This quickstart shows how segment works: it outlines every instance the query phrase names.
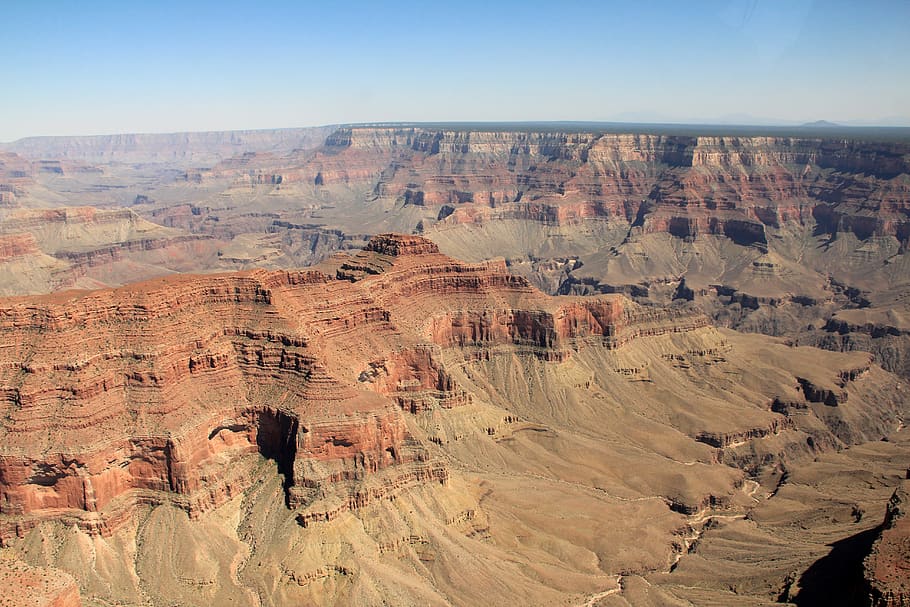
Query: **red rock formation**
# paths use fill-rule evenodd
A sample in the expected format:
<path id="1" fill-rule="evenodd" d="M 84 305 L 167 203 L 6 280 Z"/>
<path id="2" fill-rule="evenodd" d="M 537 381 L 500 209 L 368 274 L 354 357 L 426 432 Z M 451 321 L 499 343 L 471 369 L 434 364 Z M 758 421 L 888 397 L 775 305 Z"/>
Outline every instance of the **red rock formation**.
<path id="1" fill-rule="evenodd" d="M 516 218 L 551 224 L 565 224 L 593 218 L 615 219 L 640 224 L 646 232 L 667 232 L 683 238 L 709 233 L 725 235 L 744 245 L 765 246 L 764 226 L 814 223 L 830 234 L 848 230 L 863 239 L 872 234 L 893 236 L 904 242 L 910 237 L 910 190 L 900 175 L 909 173 L 906 145 L 784 137 L 700 137 L 582 133 L 461 131 L 398 127 L 356 127 L 337 130 L 314 156 L 283 159 L 281 174 L 297 173 L 298 179 L 322 185 L 359 183 L 373 187 L 376 197 L 393 198 L 407 205 L 444 207 L 439 216 L 449 222 L 480 222 Z"/>
<path id="2" fill-rule="evenodd" d="M 462 264 L 438 253 L 433 243 L 419 237 L 387 235 L 377 237 L 338 271 L 339 279 L 314 271 L 278 272 L 254 271 L 239 274 L 171 277 L 112 290 L 9 299 L 0 304 L 0 406 L 4 420 L 0 453 L 0 540 L 20 535 L 43 518 L 61 518 L 94 532 L 107 534 L 129 515 L 133 504 L 170 502 L 194 515 L 242 491 L 250 482 L 245 473 L 246 454 L 258 452 L 276 460 L 287 481 L 287 499 L 304 523 L 352 509 L 413 482 L 446 481 L 446 469 L 408 434 L 402 415 L 432 406 L 455 407 L 469 400 L 438 361 L 435 350 L 457 344 L 485 349 L 509 343 L 545 359 L 565 358 L 585 339 L 614 346 L 637 335 L 700 326 L 698 319 L 625 309 L 620 297 L 554 300 L 531 288 L 525 280 L 509 275 L 501 263 Z"/>
<path id="3" fill-rule="evenodd" d="M 392 256 L 407 255 L 431 254 L 439 253 L 439 249 L 435 244 L 421 237 L 390 234 L 381 234 L 372 238 L 364 250 Z"/>
<path id="4" fill-rule="evenodd" d="M 24 286 L 14 283 L 7 286 L 6 293 L 45 292 L 70 287 L 76 284 L 116 284 L 185 269 L 205 267 L 205 260 L 215 259 L 218 243 L 208 234 L 187 234 L 146 221 L 129 209 L 105 210 L 89 207 L 65 207 L 52 209 L 18 209 L 8 214 L 0 224 L 0 262 L 34 255 L 35 263 L 50 273 L 21 276 Z M 29 270 L 17 269 L 21 275 Z"/>
<path id="5" fill-rule="evenodd" d="M 5 261 L 24 256 L 41 253 L 33 235 L 25 233 L 21 234 L 0 235 L 0 262 Z"/>
<path id="6" fill-rule="evenodd" d="M 869 587 L 870 604 L 874 607 L 905 607 L 910 604 L 910 520 L 907 516 L 910 505 L 910 482 L 905 482 L 896 490 L 888 504 L 881 533 L 864 563 L 866 580 Z"/>
<path id="7" fill-rule="evenodd" d="M 452 408 L 470 400 L 443 362 L 453 355 L 484 360 L 500 356 L 533 356 L 545 361 L 564 360 L 586 347 L 618 348 L 640 337 L 693 330 L 707 325 L 707 319 L 688 308 L 641 307 L 618 295 L 552 298 L 532 288 L 526 280 L 508 274 L 502 261 L 466 265 L 438 253 L 432 243 L 420 237 L 387 234 L 374 238 L 364 251 L 336 262 L 335 276 L 318 270 L 283 272 L 258 270 L 232 274 L 168 277 L 112 290 L 14 298 L 0 302 L 0 535 L 2 542 L 22 535 L 43 520 L 58 519 L 93 533 L 108 534 L 128 520 L 136 504 L 169 503 L 195 516 L 249 488 L 257 453 L 274 460 L 285 479 L 286 500 L 302 525 L 327 520 L 420 483 L 447 483 L 447 467 L 409 432 L 406 415 L 437 407 Z M 791 428 L 783 418 L 737 435 L 707 434 L 692 437 L 722 448 Z M 852 381 L 864 371 L 854 363 L 842 373 L 841 382 Z"/>
<path id="8" fill-rule="evenodd" d="M 28 187 L 34 184 L 35 169 L 31 162 L 15 154 L 6 152 L 0 152 L 0 207 L 17 207 L 17 198 L 21 196 Z"/>
<path id="9" fill-rule="evenodd" d="M 436 357 L 436 349 L 427 345 L 422 345 L 411 349 L 402 350 L 387 357 L 370 363 L 369 369 L 360 373 L 359 381 L 372 383 L 375 390 L 393 397 L 400 407 L 412 413 L 429 409 L 434 405 L 449 408 L 470 402 L 470 396 L 460 389 Z"/>

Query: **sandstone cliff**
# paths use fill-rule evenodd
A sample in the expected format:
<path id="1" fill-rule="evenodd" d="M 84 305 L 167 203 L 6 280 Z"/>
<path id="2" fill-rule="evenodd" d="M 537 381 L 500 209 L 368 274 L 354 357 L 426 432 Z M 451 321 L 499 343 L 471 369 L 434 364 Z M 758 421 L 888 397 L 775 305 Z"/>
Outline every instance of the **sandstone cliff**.
<path id="1" fill-rule="evenodd" d="M 245 487 L 240 468 L 227 463 L 255 451 L 276 459 L 287 475 L 287 500 L 292 507 L 304 507 L 326 496 L 332 483 L 361 480 L 389 466 L 402 469 L 377 488 L 352 488 L 345 500 L 352 506 L 387 491 L 404 479 L 446 481 L 445 467 L 431 461 L 406 430 L 399 409 L 415 409 L 415 396 L 456 404 L 464 399 L 429 346 L 487 349 L 506 344 L 549 360 L 562 359 L 581 341 L 614 348 L 637 336 L 704 326 L 704 319 L 624 312 L 620 299 L 582 299 L 563 306 L 544 298 L 524 280 L 507 274 L 503 266 L 459 264 L 439 254 L 434 244 L 420 238 L 385 235 L 373 239 L 363 255 L 341 265 L 337 278 L 311 271 L 170 278 L 111 291 L 8 301 L 0 310 L 5 362 L 2 473 L 2 539 L 21 534 L 44 517 L 63 517 L 87 529 L 109 534 L 137 503 L 170 501 L 192 513 L 212 507 Z M 366 389 L 378 368 L 385 376 L 375 390 L 396 400 L 391 402 Z M 334 512 L 302 513 L 302 522 Z M 492 296 L 500 308 L 488 308 Z"/>
<path id="2" fill-rule="evenodd" d="M 517 217 L 558 224 L 591 218 L 618 219 L 650 231 L 668 232 L 681 238 L 702 234 L 722 234 L 742 244 L 766 245 L 764 228 L 813 222 L 829 234 L 850 230 L 862 239 L 870 235 L 891 236 L 906 244 L 910 228 L 903 215 L 910 202 L 905 176 L 909 173 L 903 144 L 847 142 L 779 137 L 701 137 L 599 134 L 595 133 L 436 131 L 417 128 L 355 128 L 337 131 L 327 139 L 322 152 L 306 160 L 312 179 L 326 186 L 334 182 L 372 181 L 376 196 L 399 199 L 403 204 L 434 207 L 453 205 L 451 222 Z"/>

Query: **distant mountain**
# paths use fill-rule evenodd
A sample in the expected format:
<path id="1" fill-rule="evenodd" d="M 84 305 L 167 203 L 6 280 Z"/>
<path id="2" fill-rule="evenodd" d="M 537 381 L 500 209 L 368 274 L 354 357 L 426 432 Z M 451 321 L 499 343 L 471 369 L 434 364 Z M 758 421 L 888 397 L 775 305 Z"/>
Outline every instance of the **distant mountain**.
<path id="1" fill-rule="evenodd" d="M 805 127 L 811 127 L 815 128 L 820 127 L 839 127 L 843 126 L 843 125 L 825 120 L 818 120 L 811 122 L 805 123 L 800 126 Z"/>

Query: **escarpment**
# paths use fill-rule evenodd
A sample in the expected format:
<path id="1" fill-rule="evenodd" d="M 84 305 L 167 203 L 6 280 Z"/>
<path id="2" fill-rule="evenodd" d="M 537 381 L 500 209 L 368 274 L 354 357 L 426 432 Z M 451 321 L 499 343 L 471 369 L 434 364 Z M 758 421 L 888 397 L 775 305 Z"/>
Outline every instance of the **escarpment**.
<path id="1" fill-rule="evenodd" d="M 864 238 L 873 233 L 906 241 L 908 225 L 902 211 L 908 208 L 906 145 L 899 143 L 870 143 L 787 137 L 736 137 L 590 133 L 461 131 L 398 127 L 341 129 L 326 139 L 325 147 L 303 165 L 311 168 L 313 181 L 325 186 L 333 181 L 372 181 L 376 197 L 397 199 L 405 206 L 451 207 L 445 214 L 447 224 L 521 218 L 559 225 L 597 218 L 642 225 L 646 231 L 666 232 L 683 238 L 700 234 L 722 234 L 742 244 L 764 245 L 764 228 L 814 223 L 830 234 L 847 231 Z M 869 199 L 875 201 L 875 216 L 865 211 Z"/>
<path id="2" fill-rule="evenodd" d="M 24 195 L 26 189 L 34 185 L 38 171 L 36 166 L 27 159 L 10 152 L 0 152 L 0 209 L 7 208 L 14 208 L 18 206 L 18 198 Z"/>
<path id="3" fill-rule="evenodd" d="M 404 126 L 353 126 L 336 129 L 317 149 L 284 155 L 252 154 L 213 167 L 210 178 L 231 180 L 226 194 L 237 197 L 241 191 L 282 199 L 287 196 L 307 202 L 290 226 L 323 225 L 351 235 L 364 232 L 364 225 L 424 235 L 446 253 L 472 262 L 504 257 L 511 271 L 554 293 L 625 293 L 641 303 L 669 303 L 682 279 L 691 291 L 688 298 L 718 325 L 779 336 L 792 335 L 801 342 L 835 350 L 858 349 L 873 352 L 881 365 L 906 377 L 910 358 L 906 339 L 857 332 L 839 322 L 838 312 L 863 304 L 850 297 L 851 290 L 875 291 L 882 285 L 906 290 L 910 198 L 908 144 L 900 137 L 890 140 L 789 135 L 699 135 L 581 131 Z M 210 211 L 196 221 L 193 228 L 222 234 L 229 211 Z M 342 240 L 330 243 L 331 248 L 351 246 Z"/>
<path id="4" fill-rule="evenodd" d="M 26 140 L 10 146 L 0 159 L 0 207 L 9 207 L 0 223 L 3 235 L 33 234 L 39 253 L 0 258 L 2 293 L 11 295 L 118 285 L 175 272 L 228 271 L 261 267 L 277 270 L 321 262 L 335 251 L 361 247 L 373 233 L 392 231 L 423 235 L 446 254 L 472 261 L 504 258 L 510 270 L 551 293 L 625 293 L 640 303 L 670 303 L 683 279 L 690 291 L 680 291 L 718 325 L 799 340 L 833 350 L 866 350 L 889 370 L 910 377 L 910 345 L 905 335 L 892 334 L 901 324 L 878 323 L 888 334 L 846 320 L 840 313 L 864 305 L 848 293 L 891 288 L 906 290 L 910 228 L 910 168 L 906 135 L 845 130 L 834 132 L 771 129 L 746 135 L 742 129 L 697 128 L 617 132 L 616 126 L 470 128 L 456 125 L 353 126 L 334 128 L 238 133 Z M 140 157 L 161 164 L 161 173 L 151 176 L 115 163 Z M 345 272 L 353 279 L 376 268 L 350 266 Z M 876 309 L 887 309 L 889 302 L 866 298 Z M 91 216 L 86 204 L 106 207 Z"/>
<path id="5" fill-rule="evenodd" d="M 169 273 L 186 267 L 188 257 L 193 258 L 191 264 L 198 265 L 201 260 L 214 255 L 217 244 L 210 235 L 189 234 L 152 223 L 128 209 L 100 209 L 93 207 L 63 207 L 52 209 L 15 209 L 0 219 L 0 271 L 6 275 L 2 289 L 4 294 L 39 293 L 77 287 L 94 288 L 108 284 L 118 284 Z"/>
<path id="6" fill-rule="evenodd" d="M 171 277 L 112 290 L 9 299 L 0 307 L 3 443 L 0 455 L 0 534 L 6 542 L 46 519 L 64 519 L 94 533 L 111 534 L 138 504 L 172 504 L 196 516 L 246 489 L 251 454 L 274 459 L 285 478 L 287 505 L 300 511 L 300 521 L 324 520 L 412 483 L 446 482 L 446 466 L 409 433 L 403 415 L 436 406 L 457 407 L 471 400 L 441 362 L 441 348 L 473 346 L 479 351 L 508 344 L 550 361 L 564 359 L 585 340 L 612 348 L 637 336 L 702 326 L 701 321 L 628 311 L 619 297 L 562 301 L 551 300 L 495 264 L 464 265 L 438 253 L 434 244 L 418 237 L 382 235 L 337 270 L 338 278 L 316 270 Z M 352 279 L 346 268 L 370 266 L 379 269 Z"/>
<path id="7" fill-rule="evenodd" d="M 6 261 L 25 256 L 38 254 L 40 251 L 34 237 L 30 234 L 25 233 L 0 236 L 0 262 Z"/>
<path id="8" fill-rule="evenodd" d="M 6 217 L 0 225 L 0 234 L 31 236 L 41 250 L 60 258 L 90 264 L 93 257 L 109 256 L 118 252 L 125 253 L 166 247 L 174 242 L 199 239 L 198 236 L 184 235 L 147 221 L 128 209 L 102 210 L 91 207 L 66 207 L 61 209 L 43 210 L 19 210 Z"/>
<path id="9" fill-rule="evenodd" d="M 830 235 L 849 232 L 864 240 L 870 235 L 889 236 L 906 243 L 908 198 L 906 148 L 904 143 L 773 136 L 696 136 L 584 132 L 465 130 L 424 127 L 378 127 L 356 126 L 337 129 L 318 148 L 280 156 L 253 152 L 222 162 L 196 180 L 226 178 L 255 187 L 313 186 L 317 199 L 346 203 L 342 187 L 369 190 L 369 201 L 392 200 L 403 209 L 417 208 L 425 229 L 440 222 L 440 227 L 515 219 L 557 226 L 600 220 L 691 239 L 700 234 L 724 235 L 745 246 L 764 247 L 767 229 L 812 225 Z"/>
<path id="10" fill-rule="evenodd" d="M 237 155 L 250 150 L 264 151 L 300 149 L 315 146 L 333 129 L 329 127 L 315 127 L 222 132 L 193 132 L 158 134 L 123 134 L 92 136 L 60 137 L 50 136 L 25 138 L 1 146 L 5 149 L 28 158 L 49 159 L 66 159 L 86 162 L 155 163 L 179 162 L 198 163 L 215 161 Z"/>

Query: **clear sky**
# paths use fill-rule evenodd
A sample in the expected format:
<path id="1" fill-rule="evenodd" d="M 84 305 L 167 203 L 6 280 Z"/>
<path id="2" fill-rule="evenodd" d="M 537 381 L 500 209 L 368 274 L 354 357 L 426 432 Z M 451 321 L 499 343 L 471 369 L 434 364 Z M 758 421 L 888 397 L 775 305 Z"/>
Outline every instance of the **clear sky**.
<path id="1" fill-rule="evenodd" d="M 875 1 L 797 0 L 560 1 L 428 0 L 412 2 L 308 1 L 267 2 L 136 0 L 0 0 L 2 69 L 0 96 L 0 142 L 32 135 L 216 130 L 306 126 L 346 122 L 583 120 L 740 122 L 829 120 L 910 124 L 910 0 Z"/>

